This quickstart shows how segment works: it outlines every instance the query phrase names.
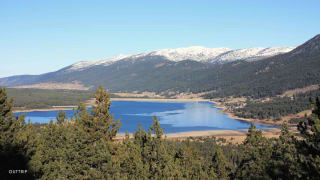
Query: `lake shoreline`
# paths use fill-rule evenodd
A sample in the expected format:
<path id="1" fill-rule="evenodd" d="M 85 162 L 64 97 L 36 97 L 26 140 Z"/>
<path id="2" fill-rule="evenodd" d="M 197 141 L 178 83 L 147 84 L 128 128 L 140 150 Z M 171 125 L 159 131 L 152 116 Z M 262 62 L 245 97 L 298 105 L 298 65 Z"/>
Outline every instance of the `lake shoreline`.
<path id="1" fill-rule="evenodd" d="M 42 108 L 26 109 L 18 109 L 13 111 L 14 113 L 27 112 L 43 111 L 52 111 L 67 110 L 73 110 L 71 109 L 78 107 L 76 106 L 52 106 L 54 107 L 46 108 Z"/>
<path id="2" fill-rule="evenodd" d="M 248 129 L 241 129 L 237 130 L 210 130 L 196 131 L 192 131 L 173 133 L 167 133 L 163 136 L 170 140 L 184 140 L 190 137 L 211 137 L 213 136 L 217 138 L 224 138 L 229 142 L 234 143 L 232 144 L 244 142 L 243 141 L 247 135 Z M 278 128 L 269 128 L 267 129 L 261 129 L 263 136 L 267 138 L 278 137 L 279 137 L 280 133 L 280 129 Z M 125 133 L 118 133 L 115 138 L 115 140 L 123 140 L 125 137 Z M 133 139 L 133 133 L 129 133 L 129 137 Z"/>
<path id="3" fill-rule="evenodd" d="M 188 99 L 184 98 L 178 99 L 171 99 L 153 98 L 111 98 L 111 101 L 128 101 L 147 102 L 210 102 L 210 100 L 206 99 L 198 98 Z M 43 108 L 25 109 L 18 109 L 14 110 L 14 113 L 22 112 L 26 112 L 43 111 L 49 111 L 68 110 L 73 110 L 71 109 L 78 107 L 74 105 L 70 105 L 72 106 L 54 106 L 47 108 Z M 87 104 L 87 108 L 88 107 L 92 106 L 92 104 Z"/>
<path id="4" fill-rule="evenodd" d="M 191 99 L 168 99 L 148 98 L 111 98 L 111 101 L 126 101 L 149 102 L 209 102 L 214 104 L 214 107 L 219 109 L 218 113 L 225 114 L 230 118 L 247 122 L 254 122 L 262 125 L 273 126 L 278 124 L 269 123 L 252 119 L 239 118 L 230 112 L 227 111 L 227 107 L 221 103 L 217 101 L 213 100 L 197 98 Z M 242 140 L 246 135 L 248 129 L 243 129 L 241 130 L 216 130 L 190 131 L 175 133 L 166 133 L 165 136 L 170 139 L 178 139 L 190 137 L 212 136 L 225 137 L 229 137 L 234 136 L 241 137 Z M 70 110 L 72 110 L 78 106 L 54 106 L 50 108 L 43 108 L 23 110 L 16 110 L 13 112 L 24 112 L 47 111 Z M 275 127 L 270 127 L 261 131 L 265 132 L 269 132 L 267 134 L 271 136 L 275 135 L 274 130 L 270 133 L 270 129 L 280 129 Z M 118 139 L 124 138 L 124 133 L 119 133 L 116 138 Z M 88 107 L 92 106 L 92 103 L 87 103 Z"/>
<path id="5" fill-rule="evenodd" d="M 237 116 L 233 113 L 229 111 L 227 107 L 220 102 L 217 101 L 212 99 L 193 98 L 191 99 L 186 98 L 174 99 L 153 98 L 111 98 L 111 101 L 127 101 L 148 102 L 209 102 L 214 103 L 216 108 L 221 109 L 218 113 L 226 114 L 229 118 L 249 122 L 253 122 L 258 123 L 264 125 L 278 126 L 281 125 L 281 122 L 272 122 L 264 120 L 246 118 L 242 118 Z M 78 106 L 52 106 L 54 107 L 46 108 L 38 108 L 32 109 L 14 110 L 15 113 L 20 112 L 24 112 L 45 111 L 52 111 L 67 110 L 71 110 L 77 107 Z M 92 106 L 92 104 L 87 104 L 88 107 Z"/>
<path id="6" fill-rule="evenodd" d="M 193 98 L 182 98 L 174 99 L 154 98 L 111 98 L 111 101 L 127 101 L 148 102 L 209 102 L 214 103 L 216 108 L 220 109 L 219 113 L 226 114 L 229 118 L 248 122 L 254 122 L 262 125 L 277 126 L 281 125 L 281 123 L 277 122 L 272 122 L 264 120 L 246 118 L 242 118 L 237 116 L 233 113 L 228 111 L 227 107 L 220 102 L 217 101 L 213 99 Z M 77 107 L 78 106 L 53 106 L 49 108 L 44 108 L 26 109 L 22 109 L 14 110 L 14 113 L 26 112 L 45 111 L 52 111 L 67 110 L 71 110 Z M 92 106 L 92 103 L 88 103 L 87 106 L 88 107 Z"/>
<path id="7" fill-rule="evenodd" d="M 210 102 L 214 103 L 216 108 L 222 109 L 218 112 L 221 113 L 226 114 L 229 118 L 234 119 L 240 120 L 242 121 L 258 123 L 258 124 L 270 126 L 281 126 L 282 122 L 282 121 L 273 122 L 265 120 L 256 119 L 248 118 L 244 118 L 236 116 L 235 114 L 229 111 L 227 106 L 223 105 L 224 104 L 215 100 L 210 100 Z"/>
<path id="8" fill-rule="evenodd" d="M 111 98 L 111 101 L 137 101 L 154 102 L 207 102 L 211 101 L 209 99 L 195 98 L 190 99 L 186 98 L 172 99 L 155 98 Z"/>

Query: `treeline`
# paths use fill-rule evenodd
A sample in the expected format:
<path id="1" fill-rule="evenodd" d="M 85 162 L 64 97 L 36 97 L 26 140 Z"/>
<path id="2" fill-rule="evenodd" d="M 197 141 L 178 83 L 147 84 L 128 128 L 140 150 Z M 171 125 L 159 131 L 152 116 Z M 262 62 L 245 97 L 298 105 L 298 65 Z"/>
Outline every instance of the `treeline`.
<path id="1" fill-rule="evenodd" d="M 318 97 L 313 105 L 313 115 L 307 122 L 299 123 L 298 128 L 301 138 L 297 139 L 290 133 L 286 124 L 282 126 L 280 138 L 267 139 L 251 124 L 245 141 L 239 145 L 226 144 L 222 145 L 214 138 L 192 138 L 182 141 L 170 141 L 163 137 L 163 130 L 155 116 L 153 124 L 148 131 L 142 130 L 140 126 L 131 139 L 128 134 L 123 141 L 116 141 L 115 137 L 121 125 L 119 120 L 114 120 L 109 111 L 111 102 L 109 94 L 99 87 L 94 95 L 96 102 L 95 106 L 89 113 L 84 105 L 80 103 L 75 115 L 71 121 L 66 121 L 65 113 L 61 110 L 57 117 L 57 122 L 47 124 L 38 134 L 31 124 L 25 124 L 24 117 L 15 118 L 12 113 L 13 103 L 7 98 L 5 89 L 0 88 L 0 153 L 1 165 L 0 177 L 6 179 L 18 178 L 29 179 L 317 179 L 320 175 L 320 102 Z M 13 170 L 23 170 L 18 172 Z"/>
<path id="2" fill-rule="evenodd" d="M 295 114 L 301 112 L 305 110 L 311 109 L 310 100 L 311 97 L 315 97 L 320 96 L 320 90 L 314 90 L 305 93 L 301 93 L 294 95 L 291 97 L 277 97 L 265 102 L 247 101 L 245 106 L 241 108 L 234 108 L 233 111 L 235 114 L 237 116 L 245 118 L 262 119 L 271 119 L 275 121 L 280 120 L 282 116 L 286 116 L 291 114 Z M 291 121 L 294 122 L 298 121 Z"/>
<path id="3" fill-rule="evenodd" d="M 53 106 L 59 106 L 76 105 L 80 102 L 83 102 L 88 100 L 93 97 L 92 96 L 93 91 L 75 90 L 57 90 L 35 89 L 23 89 L 9 88 L 8 87 L 7 92 L 9 98 L 13 98 L 15 102 L 14 103 L 15 107 L 21 107 L 29 109 L 36 108 L 47 108 Z M 120 97 L 113 94 L 110 96 L 115 97 Z"/>
<path id="4" fill-rule="evenodd" d="M 62 105 L 60 106 L 67 105 L 75 105 L 79 103 L 77 102 L 82 102 L 88 100 L 92 97 L 92 92 L 88 91 L 76 90 L 55 90 L 33 89 L 22 89 L 8 88 L 7 90 L 9 99 L 10 98 L 14 98 L 15 103 L 15 107 L 36 108 L 44 108 L 48 107 Z"/>

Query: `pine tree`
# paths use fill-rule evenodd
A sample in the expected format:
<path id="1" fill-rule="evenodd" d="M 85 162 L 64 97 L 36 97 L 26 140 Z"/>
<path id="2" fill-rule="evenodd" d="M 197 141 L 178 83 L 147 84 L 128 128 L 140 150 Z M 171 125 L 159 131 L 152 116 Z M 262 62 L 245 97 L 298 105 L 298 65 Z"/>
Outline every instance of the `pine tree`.
<path id="1" fill-rule="evenodd" d="M 120 124 L 119 120 L 113 120 L 113 116 L 109 112 L 110 107 L 111 105 L 110 96 L 100 85 L 94 94 L 95 100 L 95 104 L 90 114 L 84 104 L 80 103 L 75 118 L 75 129 L 72 146 L 73 151 L 76 151 L 75 155 L 78 160 L 75 164 L 80 164 L 81 168 L 76 171 L 82 179 L 104 179 L 110 177 L 108 176 L 116 177 L 120 175 L 119 162 L 116 157 L 118 145 L 112 142 L 117 133 L 120 128 Z"/>
<path id="2" fill-rule="evenodd" d="M 63 126 L 63 124 L 57 124 L 52 121 L 47 125 L 45 126 L 41 134 L 38 147 L 35 155 L 32 160 L 32 164 L 35 171 L 38 172 L 38 177 L 46 179 L 65 179 L 69 177 L 67 169 L 69 169 L 69 163 L 67 163 L 66 158 L 67 151 L 66 147 L 67 137 L 67 133 L 71 130 Z"/>
<path id="3" fill-rule="evenodd" d="M 132 179 L 145 179 L 149 176 L 147 167 L 146 169 L 142 160 L 142 148 L 141 143 L 136 141 L 136 142 L 131 140 L 128 133 L 127 132 L 125 138 L 123 141 L 121 152 L 122 152 L 121 157 L 122 155 L 121 166 L 121 174 L 123 178 Z M 141 134 L 134 136 L 140 139 L 142 139 L 139 137 L 144 136 Z M 140 127 L 140 132 L 141 130 L 141 125 Z"/>
<path id="4" fill-rule="evenodd" d="M 14 122 L 13 111 L 13 99 L 8 100 L 7 96 L 6 89 L 0 87 L 0 133 L 0 142 L 1 144 L 6 143 L 10 143 L 7 141 L 13 141 L 12 136 L 12 131 L 11 126 L 12 126 Z"/>
<path id="5" fill-rule="evenodd" d="M 175 160 L 177 165 L 176 165 L 179 169 L 180 174 L 177 174 L 182 177 L 180 178 L 191 179 L 210 179 L 207 177 L 216 178 L 214 170 L 211 172 L 206 172 L 202 161 L 200 153 L 197 150 L 197 148 L 190 138 L 186 139 L 188 140 L 183 141 L 182 147 L 178 149 L 178 150 L 175 155 Z"/>
<path id="6" fill-rule="evenodd" d="M 174 164 L 173 155 L 169 151 L 167 140 L 162 138 L 163 134 L 163 128 L 161 128 L 156 116 L 153 116 L 153 125 L 149 129 L 147 134 L 139 125 L 138 131 L 134 135 L 134 142 L 141 150 L 141 155 L 144 168 L 148 171 L 146 174 L 148 179 L 165 179 L 172 178 L 178 175 Z"/>
<path id="7" fill-rule="evenodd" d="M 318 96 L 314 102 L 311 98 L 310 102 L 312 106 L 312 114 L 310 119 L 309 117 L 307 122 L 300 122 L 298 125 L 298 129 L 304 138 L 303 140 L 298 142 L 298 147 L 299 153 L 301 153 L 302 154 L 299 159 L 300 162 L 304 168 L 305 173 L 304 177 L 308 177 L 311 179 L 315 179 L 320 176 L 320 101 Z"/>
<path id="8" fill-rule="evenodd" d="M 39 136 L 36 131 L 35 129 L 29 120 L 27 124 L 24 126 L 23 130 L 18 133 L 17 134 L 17 142 L 22 145 L 23 145 L 25 153 L 26 153 L 28 157 L 30 157 L 34 156 L 37 147 L 39 143 Z"/>
<path id="9" fill-rule="evenodd" d="M 245 177 L 249 179 L 264 178 L 270 178 L 266 170 L 267 170 L 267 166 L 271 156 L 271 147 L 268 141 L 265 137 L 262 136 L 262 131 L 256 129 L 255 125 L 251 122 L 248 132 L 247 136 L 242 146 L 241 146 L 243 158 L 236 172 L 236 178 L 243 178 Z"/>
<path id="10" fill-rule="evenodd" d="M 142 130 L 142 126 L 140 125 L 139 124 L 138 129 L 134 134 L 134 143 L 140 147 L 143 148 L 146 146 L 147 138 L 147 134 L 145 130 Z"/>
<path id="11" fill-rule="evenodd" d="M 54 123 L 52 120 L 49 124 L 45 125 L 41 133 L 35 155 L 33 157 L 30 163 L 36 173 L 35 174 L 36 177 L 46 179 L 68 179 L 75 176 L 72 170 L 72 163 L 68 160 L 68 155 L 71 149 L 69 149 L 69 143 L 72 138 L 71 133 L 72 135 L 74 129 L 72 124 L 64 123 L 66 116 L 64 111 L 60 111 L 56 117 L 57 123 Z"/>
<path id="12" fill-rule="evenodd" d="M 23 141 L 22 137 L 23 137 L 22 133 L 26 131 L 26 126 L 24 118 L 24 115 L 17 117 L 13 117 L 13 108 L 14 104 L 12 99 L 8 100 L 7 96 L 6 89 L 0 87 L 0 160 L 1 158 L 0 165 L 0 177 L 4 179 L 15 178 L 21 178 L 28 179 L 32 178 L 32 174 L 29 168 L 28 163 L 31 157 L 32 153 L 32 149 L 28 147 L 28 141 Z M 10 170 L 14 170 L 17 169 L 26 170 L 29 172 L 26 174 L 18 174 L 13 176 L 7 172 Z"/>
<path id="13" fill-rule="evenodd" d="M 290 133 L 289 128 L 286 122 L 284 121 L 282 125 L 281 132 L 279 139 L 277 139 L 273 148 L 273 150 L 271 158 L 272 159 L 269 164 L 269 173 L 272 178 L 291 179 L 298 178 L 296 177 L 302 178 L 301 174 L 299 174 L 298 154 L 297 151 L 295 143 L 297 141 L 295 137 Z"/>
<path id="14" fill-rule="evenodd" d="M 112 115 L 110 115 L 109 110 L 111 104 L 109 94 L 100 86 L 95 93 L 96 103 L 90 113 L 83 103 L 79 103 L 77 110 L 74 110 L 75 116 L 72 121 L 65 122 L 66 117 L 64 112 L 61 110 L 57 116 L 57 123 L 50 122 L 42 131 L 39 144 L 36 155 L 32 159 L 32 165 L 34 170 L 38 172 L 37 177 L 45 179 L 107 179 L 120 177 L 120 169 L 121 149 L 119 144 L 112 142 L 119 128 L 119 120 L 114 121 Z"/>
<path id="15" fill-rule="evenodd" d="M 97 129 L 97 132 L 100 132 L 110 140 L 112 140 L 116 135 L 120 128 L 120 121 L 119 119 L 114 121 L 113 115 L 110 114 L 110 109 L 111 103 L 110 98 L 110 94 L 101 87 L 103 86 L 99 86 L 96 91 L 94 95 L 95 101 L 95 105 L 91 111 L 93 118 L 94 127 Z"/>
<path id="16" fill-rule="evenodd" d="M 227 167 L 225 157 L 223 153 L 221 148 L 219 147 L 218 147 L 212 159 L 212 168 L 213 168 L 216 175 L 217 175 L 218 179 L 227 179 L 228 177 L 228 171 L 229 171 Z"/>
<path id="17" fill-rule="evenodd" d="M 67 119 L 65 111 L 59 110 L 58 115 L 56 117 L 57 123 L 61 124 L 62 123 Z"/>

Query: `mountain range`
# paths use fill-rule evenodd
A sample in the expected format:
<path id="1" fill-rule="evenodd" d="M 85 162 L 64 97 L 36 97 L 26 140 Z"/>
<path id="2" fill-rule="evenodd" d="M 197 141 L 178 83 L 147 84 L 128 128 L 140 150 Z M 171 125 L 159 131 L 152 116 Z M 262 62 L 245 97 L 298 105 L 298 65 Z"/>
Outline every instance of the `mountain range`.
<path id="1" fill-rule="evenodd" d="M 228 48 L 208 48 L 200 46 L 193 46 L 185 48 L 167 49 L 131 55 L 120 55 L 103 60 L 97 61 L 82 61 L 74 64 L 70 67 L 69 71 L 74 71 L 87 69 L 91 67 L 100 65 L 104 66 L 108 66 L 113 64 L 118 61 L 126 60 L 135 61 L 140 61 L 140 59 L 144 59 L 149 57 L 160 56 L 168 60 L 172 61 L 177 62 L 185 60 L 191 60 L 200 62 L 219 63 L 224 63 L 231 62 L 239 60 L 245 60 L 249 61 L 262 59 L 276 55 L 285 53 L 290 51 L 294 49 L 293 47 L 284 47 L 262 48 L 261 47 L 255 48 L 251 48 L 232 50 Z"/>
<path id="2" fill-rule="evenodd" d="M 209 97 L 232 95 L 237 96 L 249 96 L 260 97 L 277 95 L 288 89 L 298 88 L 314 84 L 320 84 L 320 34 L 305 43 L 297 47 L 250 48 L 233 50 L 228 48 L 207 48 L 199 46 L 194 46 L 185 48 L 167 49 L 160 50 L 131 55 L 120 55 L 110 58 L 98 61 L 82 61 L 66 67 L 57 71 L 38 75 L 23 75 L 0 78 L 0 86 L 13 87 L 39 87 L 43 84 L 70 84 L 74 83 L 79 84 L 85 87 L 92 88 L 100 84 L 111 91 L 116 92 L 149 91 L 158 92 L 201 92 L 210 91 Z"/>

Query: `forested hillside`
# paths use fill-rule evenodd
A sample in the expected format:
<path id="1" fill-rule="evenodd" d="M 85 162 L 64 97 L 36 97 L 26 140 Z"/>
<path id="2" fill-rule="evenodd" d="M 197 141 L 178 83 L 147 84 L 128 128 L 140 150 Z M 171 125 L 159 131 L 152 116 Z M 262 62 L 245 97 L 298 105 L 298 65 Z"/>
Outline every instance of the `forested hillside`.
<path id="1" fill-rule="evenodd" d="M 281 94 L 287 90 L 292 89 L 305 87 L 314 84 L 320 84 L 320 55 L 313 57 L 290 56 L 290 54 L 278 56 L 268 59 L 250 63 L 246 62 L 240 62 L 229 65 L 223 65 L 217 72 L 213 84 L 216 84 L 216 88 L 217 92 L 210 94 L 204 97 L 210 98 L 228 96 L 247 96 L 255 98 L 269 97 Z"/>
<path id="2" fill-rule="evenodd" d="M 77 90 L 57 90 L 35 89 L 22 89 L 8 88 L 7 91 L 8 97 L 14 99 L 14 102 L 15 108 L 33 109 L 36 108 L 48 108 L 54 106 L 65 106 L 76 105 L 80 102 L 85 102 L 92 98 L 93 98 L 92 95 L 93 91 Z M 118 97 L 120 97 L 114 94 L 109 95 L 113 98 Z"/>
<path id="3" fill-rule="evenodd" d="M 305 122 L 299 123 L 298 128 L 301 137 L 297 138 L 288 131 L 288 126 L 284 122 L 279 138 L 266 139 L 260 130 L 257 130 L 252 123 L 249 129 L 245 141 L 238 145 L 227 144 L 219 142 L 213 137 L 191 138 L 181 141 L 170 141 L 163 137 L 163 132 L 156 117 L 154 117 L 153 124 L 147 132 L 139 128 L 130 139 L 128 134 L 122 142 L 114 139 L 121 125 L 120 120 L 115 120 L 109 112 L 110 104 L 110 95 L 99 86 L 94 95 L 96 99 L 95 107 L 89 112 L 84 105 L 80 103 L 76 114 L 71 122 L 66 121 L 65 113 L 61 111 L 57 117 L 57 123 L 46 124 L 37 134 L 32 124 L 26 124 L 23 116 L 16 118 L 12 114 L 13 102 L 8 99 L 4 88 L 0 88 L 0 177 L 6 179 L 18 178 L 23 179 L 317 179 L 320 175 L 320 110 L 320 98 L 313 98 L 312 104 L 313 108 L 313 115 Z"/>
<path id="4" fill-rule="evenodd" d="M 14 100 L 15 107 L 32 108 L 45 108 L 53 106 L 58 106 L 75 105 L 79 102 L 81 101 L 83 102 L 88 100 L 93 97 L 92 96 L 92 92 L 88 91 L 68 90 L 52 90 L 32 89 L 15 89 L 11 88 L 7 89 L 7 91 L 9 98 L 13 98 Z"/>
<path id="5" fill-rule="evenodd" d="M 281 117 L 286 116 L 292 114 L 296 114 L 303 111 L 311 109 L 310 98 L 320 96 L 320 90 L 316 90 L 308 92 L 297 94 L 291 97 L 276 97 L 269 101 L 262 102 L 256 101 L 250 101 L 250 100 L 246 102 L 244 107 L 238 108 L 232 110 L 236 116 L 245 118 L 260 119 L 269 119 L 275 121 L 280 121 Z"/>
<path id="6" fill-rule="evenodd" d="M 216 72 L 214 83 L 218 92 L 207 95 L 206 97 L 209 98 L 225 96 L 248 96 L 256 98 L 278 95 L 289 89 L 302 88 L 314 84 L 320 84 L 320 34 L 298 47 L 291 52 L 266 59 L 249 63 L 245 61 L 222 65 Z"/>

